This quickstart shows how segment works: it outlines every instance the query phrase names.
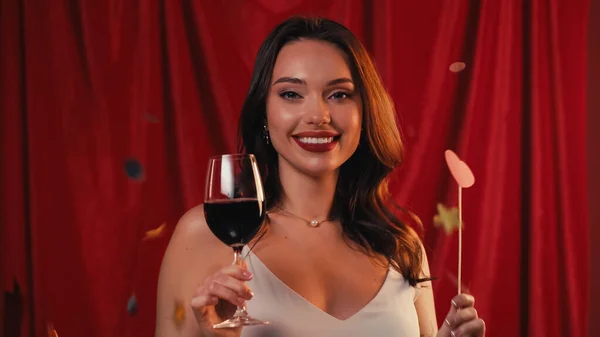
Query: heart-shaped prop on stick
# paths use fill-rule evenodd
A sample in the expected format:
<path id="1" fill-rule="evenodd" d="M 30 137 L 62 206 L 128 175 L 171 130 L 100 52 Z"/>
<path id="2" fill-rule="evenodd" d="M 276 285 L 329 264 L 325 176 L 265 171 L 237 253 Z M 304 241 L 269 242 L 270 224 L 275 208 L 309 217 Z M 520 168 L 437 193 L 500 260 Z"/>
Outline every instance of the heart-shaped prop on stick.
<path id="1" fill-rule="evenodd" d="M 446 162 L 451 173 L 458 185 L 458 203 L 459 223 L 458 236 L 459 234 L 458 253 L 458 280 L 457 284 L 458 290 L 458 294 L 461 294 L 462 274 L 462 200 L 462 189 L 471 187 L 474 184 L 475 180 L 473 173 L 466 163 L 461 160 L 452 150 L 445 150 L 445 156 Z"/>
<path id="2" fill-rule="evenodd" d="M 452 150 L 445 150 L 445 158 L 450 171 L 452 175 L 460 187 L 465 188 L 471 187 L 475 181 L 474 175 L 466 163 L 461 160 Z"/>

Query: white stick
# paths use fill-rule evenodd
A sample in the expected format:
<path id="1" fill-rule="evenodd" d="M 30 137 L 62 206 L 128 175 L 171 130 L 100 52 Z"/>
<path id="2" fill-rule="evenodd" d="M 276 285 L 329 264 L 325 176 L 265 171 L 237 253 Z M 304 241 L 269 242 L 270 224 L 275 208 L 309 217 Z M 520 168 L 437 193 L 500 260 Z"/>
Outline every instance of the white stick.
<path id="1" fill-rule="evenodd" d="M 461 295 L 462 275 L 461 271 L 462 263 L 462 189 L 459 185 L 458 190 L 458 200 L 459 216 L 458 245 L 458 294 Z"/>

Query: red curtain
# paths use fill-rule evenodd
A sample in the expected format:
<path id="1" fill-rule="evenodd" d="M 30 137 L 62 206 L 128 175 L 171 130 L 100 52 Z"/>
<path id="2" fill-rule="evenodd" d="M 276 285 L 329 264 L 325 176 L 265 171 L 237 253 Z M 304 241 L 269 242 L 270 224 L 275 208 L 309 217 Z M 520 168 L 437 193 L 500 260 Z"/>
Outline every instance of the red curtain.
<path id="1" fill-rule="evenodd" d="M 587 327 L 588 283 L 588 223 L 585 162 L 585 61 L 587 1 L 533 0 L 423 2 L 348 0 L 123 1 L 5 0 L 0 3 L 0 132 L 2 160 L 0 164 L 0 271 L 4 294 L 0 331 L 11 334 L 46 336 L 49 324 L 62 336 L 153 336 L 157 277 L 162 255 L 177 220 L 186 209 L 202 202 L 207 156 L 235 150 L 238 114 L 249 84 L 255 52 L 273 25 L 294 14 L 315 14 L 338 20 L 355 32 L 369 48 L 397 107 L 408 151 L 404 166 L 392 176 L 391 189 L 396 200 L 420 215 L 426 227 L 424 237 L 434 275 L 438 317 L 441 321 L 456 290 L 457 238 L 432 225 L 437 202 L 456 207 L 457 192 L 444 163 L 443 150 L 452 148 L 474 169 L 476 184 L 464 192 L 464 287 L 476 297 L 478 311 L 488 324 L 488 336 L 584 336 Z M 126 306 L 133 293 L 137 300 L 137 314 L 129 314 Z M 146 232 L 164 225 L 163 235 L 145 240 Z M 467 65 L 461 72 L 449 71 L 455 61 Z"/>

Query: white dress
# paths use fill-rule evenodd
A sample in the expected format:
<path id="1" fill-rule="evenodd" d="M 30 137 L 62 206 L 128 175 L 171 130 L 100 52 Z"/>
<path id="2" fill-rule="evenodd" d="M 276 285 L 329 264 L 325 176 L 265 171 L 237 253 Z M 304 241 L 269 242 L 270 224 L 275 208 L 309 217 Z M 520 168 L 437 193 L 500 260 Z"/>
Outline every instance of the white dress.
<path id="1" fill-rule="evenodd" d="M 400 273 L 390 268 L 382 287 L 374 298 L 358 312 L 349 318 L 344 320 L 337 319 L 316 307 L 285 284 L 276 276 L 253 254 L 249 251 L 248 247 L 244 247 L 243 253 L 249 269 L 253 274 L 253 279 L 247 282 L 255 297 L 247 303 L 247 308 L 250 315 L 255 318 L 270 321 L 272 325 L 243 327 L 241 337 L 397 337 L 419 337 L 418 318 L 414 304 L 415 296 L 415 288 L 411 286 Z"/>

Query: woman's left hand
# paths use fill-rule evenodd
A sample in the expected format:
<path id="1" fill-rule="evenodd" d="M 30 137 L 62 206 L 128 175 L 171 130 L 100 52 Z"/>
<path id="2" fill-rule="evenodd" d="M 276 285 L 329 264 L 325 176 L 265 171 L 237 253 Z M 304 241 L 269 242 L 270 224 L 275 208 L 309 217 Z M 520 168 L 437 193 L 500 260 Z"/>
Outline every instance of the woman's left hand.
<path id="1" fill-rule="evenodd" d="M 473 296 L 466 294 L 461 294 L 453 298 L 451 302 L 451 307 L 445 320 L 438 334 L 438 337 L 481 337 L 485 336 L 485 323 L 482 319 L 478 318 L 477 312 L 474 306 L 475 300 Z"/>

